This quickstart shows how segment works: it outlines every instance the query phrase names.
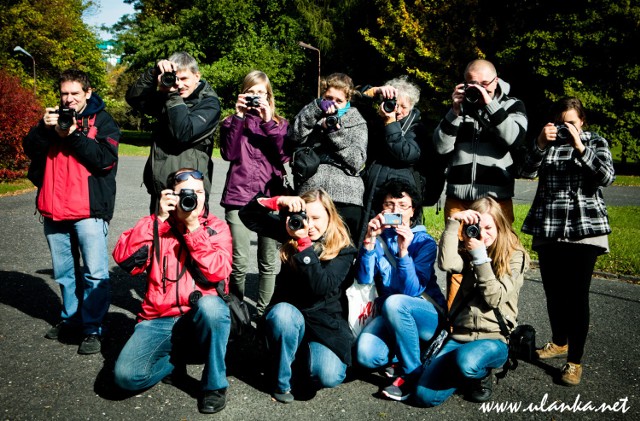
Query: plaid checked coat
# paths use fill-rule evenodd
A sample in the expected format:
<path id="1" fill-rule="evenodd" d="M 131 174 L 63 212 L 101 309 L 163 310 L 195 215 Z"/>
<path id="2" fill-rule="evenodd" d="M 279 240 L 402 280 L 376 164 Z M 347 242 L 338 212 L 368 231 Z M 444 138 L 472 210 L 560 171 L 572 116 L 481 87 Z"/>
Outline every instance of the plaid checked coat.
<path id="1" fill-rule="evenodd" d="M 608 142 L 596 133 L 582 131 L 580 138 L 586 148 L 583 156 L 570 145 L 550 145 L 544 150 L 540 150 L 535 141 L 527 154 L 525 163 L 521 171 L 521 176 L 527 178 L 539 177 L 539 183 L 535 198 L 522 227 L 522 231 L 535 237 L 577 239 L 609 234 L 611 230 L 601 188 L 611 185 L 615 179 L 614 168 Z"/>

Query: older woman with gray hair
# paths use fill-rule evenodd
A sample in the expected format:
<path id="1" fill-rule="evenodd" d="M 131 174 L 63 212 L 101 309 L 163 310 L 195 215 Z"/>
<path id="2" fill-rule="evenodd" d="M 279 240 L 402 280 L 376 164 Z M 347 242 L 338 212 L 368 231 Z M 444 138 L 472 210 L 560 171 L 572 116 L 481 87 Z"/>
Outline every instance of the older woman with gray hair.
<path id="1" fill-rule="evenodd" d="M 391 179 L 399 179 L 408 183 L 422 195 L 423 179 L 415 168 L 421 160 L 422 149 L 429 146 L 424 140 L 428 138 L 420 117 L 420 112 L 415 106 L 420 100 L 420 87 L 403 76 L 389 80 L 382 86 L 376 87 L 366 86 L 360 89 L 361 95 L 361 110 L 369 126 L 369 138 L 367 154 L 368 160 L 365 181 L 365 220 L 369 220 L 375 216 L 375 212 L 371 207 L 372 201 L 381 186 Z"/>

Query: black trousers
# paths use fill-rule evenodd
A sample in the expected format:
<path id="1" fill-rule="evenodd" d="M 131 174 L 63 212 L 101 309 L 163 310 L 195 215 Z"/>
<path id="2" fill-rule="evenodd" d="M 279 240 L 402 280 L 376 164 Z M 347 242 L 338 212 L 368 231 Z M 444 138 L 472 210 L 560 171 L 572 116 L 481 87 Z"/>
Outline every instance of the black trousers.
<path id="1" fill-rule="evenodd" d="M 537 248 L 539 258 L 540 270 L 547 301 L 547 307 L 552 335 L 552 341 L 557 345 L 569 345 L 567 362 L 579 364 L 583 356 L 589 325 L 590 316 L 589 301 L 589 291 L 593 272 L 597 256 L 601 253 L 601 249 L 590 245 L 558 242 Z"/>

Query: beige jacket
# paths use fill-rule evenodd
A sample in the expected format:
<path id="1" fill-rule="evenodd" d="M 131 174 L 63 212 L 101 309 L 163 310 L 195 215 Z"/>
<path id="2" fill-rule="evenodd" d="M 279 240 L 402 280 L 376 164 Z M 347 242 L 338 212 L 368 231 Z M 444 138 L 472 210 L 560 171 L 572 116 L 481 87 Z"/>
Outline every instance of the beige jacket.
<path id="1" fill-rule="evenodd" d="M 510 263 L 511 275 L 504 275 L 500 279 L 496 278 L 490 262 L 475 266 L 459 254 L 459 241 L 458 237 L 460 222 L 455 220 L 448 220 L 440 242 L 438 258 L 438 263 L 441 269 L 449 274 L 454 273 L 461 273 L 463 277 L 460 288 L 452 305 L 451 313 L 459 311 L 452 323 L 453 327 L 452 338 L 463 343 L 481 339 L 498 339 L 506 342 L 499 325 L 493 309 L 498 308 L 502 314 L 510 330 L 515 327 L 518 313 L 517 306 L 520 288 L 523 284 L 526 254 L 518 250 L 512 254 Z M 473 298 L 460 311 L 456 310 L 467 295 L 471 293 L 477 289 Z"/>

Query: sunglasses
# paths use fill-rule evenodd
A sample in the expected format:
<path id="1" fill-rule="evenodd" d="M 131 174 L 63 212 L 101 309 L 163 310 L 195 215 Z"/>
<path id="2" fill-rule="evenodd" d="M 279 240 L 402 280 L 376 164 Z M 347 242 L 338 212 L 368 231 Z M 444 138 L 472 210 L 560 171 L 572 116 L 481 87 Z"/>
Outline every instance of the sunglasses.
<path id="1" fill-rule="evenodd" d="M 174 176 L 174 179 L 176 184 L 188 180 L 189 177 L 192 177 L 197 180 L 203 180 L 203 174 L 199 171 L 195 170 L 193 171 L 187 171 L 179 173 Z"/>

